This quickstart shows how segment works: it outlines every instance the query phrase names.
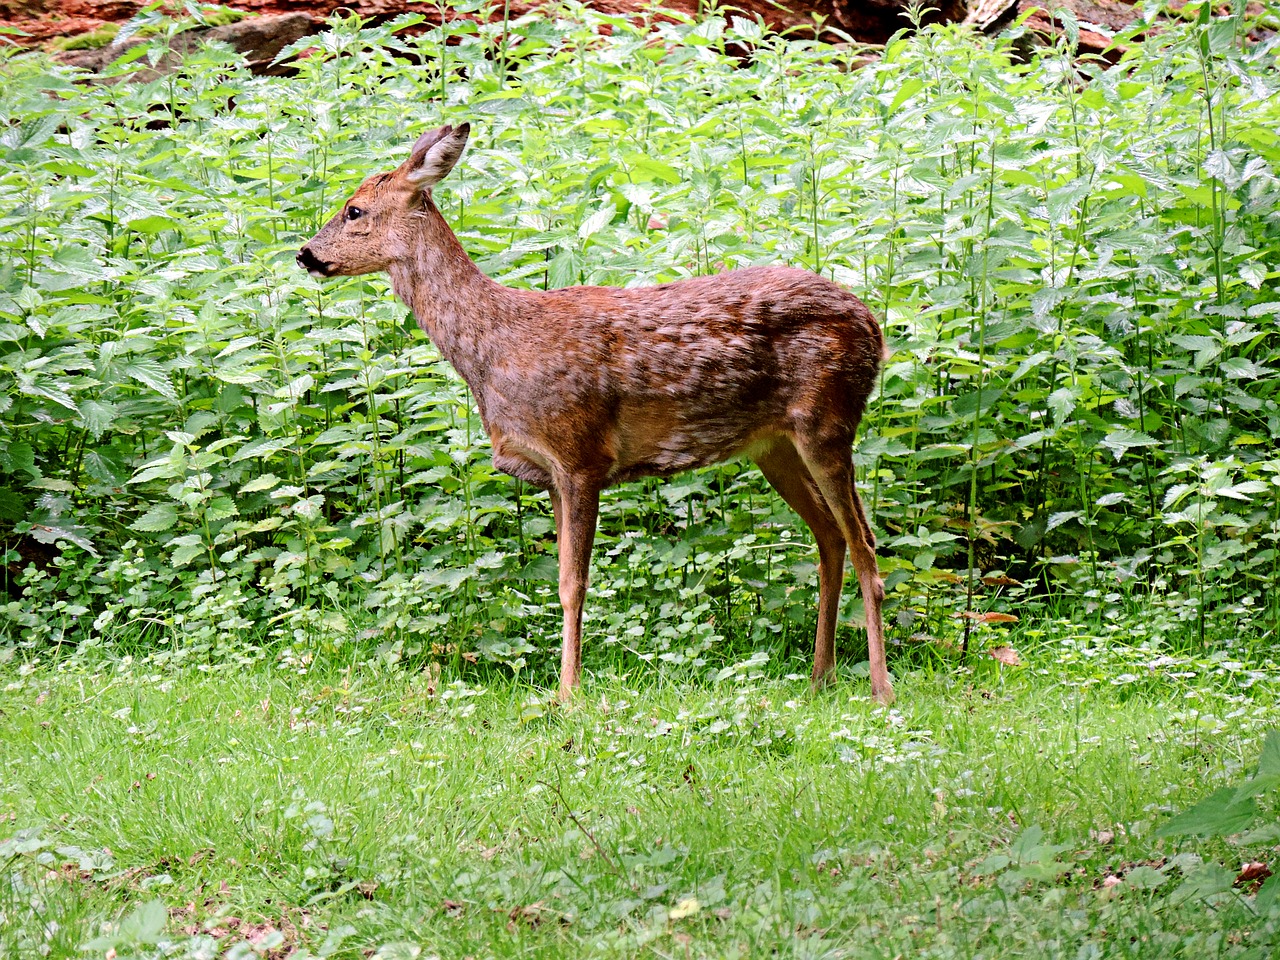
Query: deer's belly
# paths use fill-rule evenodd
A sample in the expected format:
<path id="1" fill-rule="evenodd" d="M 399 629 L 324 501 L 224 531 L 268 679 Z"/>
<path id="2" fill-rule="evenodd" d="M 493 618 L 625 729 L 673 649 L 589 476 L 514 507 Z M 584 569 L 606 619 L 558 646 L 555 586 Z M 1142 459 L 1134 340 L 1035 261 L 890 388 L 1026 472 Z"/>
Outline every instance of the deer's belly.
<path id="1" fill-rule="evenodd" d="M 745 420 L 734 411 L 720 417 L 707 417 L 693 421 L 652 411 L 628 413 L 625 409 L 614 429 L 615 459 L 608 478 L 611 483 L 647 476 L 668 476 L 687 470 L 722 462 L 740 455 L 777 432 L 776 424 L 752 418 Z"/>
<path id="2" fill-rule="evenodd" d="M 735 458 L 785 432 L 784 418 L 767 404 L 753 403 L 746 397 L 737 397 L 725 404 L 704 404 L 695 417 L 684 405 L 661 401 L 619 405 L 611 411 L 571 405 L 541 416 L 521 415 L 510 405 L 486 424 L 491 437 L 495 468 L 541 487 L 554 487 L 556 476 L 577 478 L 603 487 L 647 476 L 663 477 Z"/>

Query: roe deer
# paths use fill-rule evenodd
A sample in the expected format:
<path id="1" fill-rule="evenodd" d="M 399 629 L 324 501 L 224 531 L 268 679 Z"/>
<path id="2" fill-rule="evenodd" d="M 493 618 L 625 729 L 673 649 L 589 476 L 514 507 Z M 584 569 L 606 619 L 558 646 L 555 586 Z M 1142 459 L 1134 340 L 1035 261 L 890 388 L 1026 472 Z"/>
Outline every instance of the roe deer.
<path id="1" fill-rule="evenodd" d="M 886 705 L 894 698 L 886 665 L 881 608 L 884 591 L 876 560 L 874 536 L 854 483 L 850 449 L 885 351 L 881 329 L 863 302 L 833 282 L 799 268 L 755 267 L 635 289 L 582 286 L 544 292 L 507 288 L 486 277 L 468 256 L 432 201 L 431 189 L 455 167 L 467 142 L 470 124 L 424 132 L 399 168 L 367 179 L 334 217 L 297 253 L 297 263 L 318 278 L 388 271 L 395 294 L 411 308 L 419 324 L 472 389 L 498 469 L 549 491 L 556 525 L 564 625 L 559 696 L 567 700 L 580 680 L 582 611 L 602 489 L 641 476 L 664 476 L 745 454 L 813 531 L 819 551 L 818 621 L 812 678 L 815 687 L 834 677 L 834 640 L 847 544 L 865 601 L 872 695 Z"/>

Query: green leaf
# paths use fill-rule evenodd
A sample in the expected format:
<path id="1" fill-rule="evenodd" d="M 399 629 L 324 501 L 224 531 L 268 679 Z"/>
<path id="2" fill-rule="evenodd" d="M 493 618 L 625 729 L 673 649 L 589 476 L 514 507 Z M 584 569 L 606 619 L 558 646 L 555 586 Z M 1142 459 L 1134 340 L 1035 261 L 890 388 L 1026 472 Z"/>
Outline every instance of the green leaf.
<path id="1" fill-rule="evenodd" d="M 309 374 L 303 374 L 293 380 L 288 384 L 275 391 L 274 396 L 281 399 L 297 400 L 314 387 L 314 378 Z"/>
<path id="2" fill-rule="evenodd" d="M 216 496 L 205 506 L 205 519 L 212 522 L 230 518 L 238 515 L 238 510 L 233 500 L 227 496 Z"/>
<path id="3" fill-rule="evenodd" d="M 1259 760 L 1256 776 L 1261 777 L 1280 776 L 1280 729 L 1273 728 L 1266 731 L 1263 747 Z"/>
<path id="4" fill-rule="evenodd" d="M 130 525 L 130 529 L 142 532 L 164 532 L 169 530 L 177 523 L 178 513 L 176 505 L 171 503 L 160 503 L 153 506 L 140 518 Z"/>
<path id="5" fill-rule="evenodd" d="M 105 404 L 95 400 L 86 399 L 80 402 L 79 410 L 85 429 L 95 440 L 99 440 L 110 427 L 116 415 L 116 406 L 112 404 Z"/>
<path id="6" fill-rule="evenodd" d="M 1138 890 L 1155 890 L 1169 881 L 1170 877 L 1163 869 L 1157 869 L 1149 866 L 1141 865 L 1128 871 L 1123 878 L 1125 886 Z"/>
<path id="7" fill-rule="evenodd" d="M 1240 265 L 1238 273 L 1241 279 L 1249 286 L 1255 290 L 1259 290 L 1268 276 L 1268 271 L 1266 265 L 1258 262 L 1251 262 Z"/>
<path id="8" fill-rule="evenodd" d="M 83 463 L 86 475 L 103 484 L 113 487 L 121 487 L 129 483 L 129 471 L 122 458 L 120 450 L 112 447 L 102 446 L 97 449 L 86 451 Z"/>
<path id="9" fill-rule="evenodd" d="M 1273 844 L 1280 839 L 1280 822 L 1274 822 L 1263 824 L 1252 828 L 1239 835 L 1238 842 L 1242 845 Z M 1272 788 L 1276 785 L 1274 781 L 1269 784 L 1267 788 Z"/>
<path id="10" fill-rule="evenodd" d="M 1037 824 L 1031 824 L 1023 829 L 1010 847 L 1010 854 L 1016 863 L 1030 858 L 1032 854 L 1043 843 L 1044 835 L 1043 828 Z"/>
<path id="11" fill-rule="evenodd" d="M 1257 804 L 1250 798 L 1237 800 L 1237 788 L 1229 786 L 1221 788 L 1189 809 L 1171 819 L 1157 830 L 1157 836 L 1167 837 L 1188 836 L 1206 837 L 1227 836 L 1241 832 L 1249 826 L 1258 814 Z"/>
<path id="12" fill-rule="evenodd" d="M 1272 913 L 1280 904 L 1280 875 L 1274 874 L 1265 880 L 1257 895 L 1254 906 L 1260 915 L 1266 916 Z"/>
<path id="13" fill-rule="evenodd" d="M 521 580 L 539 582 L 555 582 L 558 578 L 558 566 L 556 558 L 548 555 L 542 555 L 532 560 L 522 568 L 516 576 Z"/>
<path id="14" fill-rule="evenodd" d="M 1217 338 L 1205 335 L 1193 335 L 1177 334 L 1169 337 L 1170 341 L 1191 351 L 1195 352 L 1218 349 L 1221 345 Z"/>
<path id="15" fill-rule="evenodd" d="M 1079 45 L 1079 39 L 1080 31 L 1079 22 L 1074 11 L 1067 7 L 1057 7 L 1052 11 L 1062 24 L 1064 32 L 1071 50 L 1076 51 Z"/>
<path id="16" fill-rule="evenodd" d="M 553 288 L 559 288 L 573 285 L 577 283 L 581 269 L 581 262 L 575 251 L 564 249 L 554 257 L 550 264 L 549 277 L 549 285 Z"/>
<path id="17" fill-rule="evenodd" d="M 45 524 L 37 523 L 32 525 L 31 536 L 39 542 L 47 544 L 55 544 L 60 540 L 69 542 L 95 556 L 99 555 L 97 549 L 89 538 L 87 529 L 79 525 L 60 523 Z"/>
<path id="18" fill-rule="evenodd" d="M 282 483 L 281 479 L 272 473 L 266 473 L 242 485 L 239 492 L 242 495 L 269 490 Z"/>
<path id="19" fill-rule="evenodd" d="M 1125 451 L 1136 447 L 1155 446 L 1159 444 L 1158 440 L 1146 433 L 1127 428 L 1121 428 L 1110 432 L 1100 441 L 1100 445 L 1112 451 L 1115 460 L 1119 461 Z"/>
<path id="20" fill-rule="evenodd" d="M 982 414 L 991 409 L 1003 395 L 1003 390 L 992 386 L 988 386 L 980 391 L 975 390 L 957 397 L 953 402 L 952 408 L 954 413 L 960 416 L 969 417 Z"/>
<path id="21" fill-rule="evenodd" d="M 1005 869 L 1011 865 L 1012 861 L 1008 855 L 1002 854 L 991 854 L 974 868 L 974 876 L 991 876 Z"/>
<path id="22" fill-rule="evenodd" d="M 289 446 L 290 440 L 282 438 L 260 440 L 243 447 L 231 458 L 231 462 L 235 463 L 251 458 L 266 459 Z"/>
<path id="23" fill-rule="evenodd" d="M 1267 731 L 1257 770 L 1253 776 L 1236 789 L 1236 799 L 1239 800 L 1260 795 L 1274 789 L 1280 788 L 1280 731 L 1274 728 Z"/>
<path id="24" fill-rule="evenodd" d="M 1182 483 L 1172 485 L 1166 490 L 1162 503 L 1162 510 L 1169 511 L 1175 506 L 1189 493 L 1195 489 L 1194 485 Z"/>
<path id="25" fill-rule="evenodd" d="M 940 443 L 929 445 L 916 452 L 916 459 L 921 462 L 952 457 L 966 456 L 968 452 L 968 445 L 950 443 Z"/>
<path id="26" fill-rule="evenodd" d="M 27 513 L 27 505 L 23 498 L 16 492 L 7 488 L 0 487 L 0 520 L 15 521 L 22 520 Z"/>
<path id="27" fill-rule="evenodd" d="M 190 534 L 175 538 L 172 542 L 174 549 L 171 555 L 171 563 L 176 567 L 185 566 L 193 560 L 206 552 L 204 545 L 197 534 Z"/>
<path id="28" fill-rule="evenodd" d="M 589 238 L 611 222 L 618 212 L 612 202 L 607 202 L 583 221 L 578 231 L 579 238 L 585 240 Z"/>
<path id="29" fill-rule="evenodd" d="M 1175 902 L 1199 901 L 1231 891 L 1234 885 L 1235 873 L 1216 863 L 1205 863 L 1193 869 L 1171 897 Z"/>
<path id="30" fill-rule="evenodd" d="M 130 484 L 138 484 L 157 479 L 172 479 L 183 475 L 185 471 L 184 467 L 180 461 L 176 461 L 171 457 L 163 457 L 145 464 L 129 481 Z"/>
<path id="31" fill-rule="evenodd" d="M 1268 486 L 1260 481 L 1243 481 L 1243 482 L 1214 489 L 1213 494 L 1247 502 L 1252 500 L 1252 494 L 1264 493 L 1269 492 Z"/>
<path id="32" fill-rule="evenodd" d="M 1047 404 L 1054 414 L 1054 421 L 1061 424 L 1070 416 L 1076 405 L 1076 398 L 1070 389 L 1064 387 L 1053 391 L 1047 399 Z"/>
<path id="33" fill-rule="evenodd" d="M 178 229 L 178 224 L 166 217 L 157 215 L 148 216 L 128 221 L 127 226 L 138 233 L 154 235 L 167 230 Z"/>
<path id="34" fill-rule="evenodd" d="M 1046 526 L 1046 532 L 1050 531 L 1074 519 L 1078 519 L 1081 515 L 1080 511 L 1076 510 L 1056 512 L 1049 517 Z"/>
<path id="35" fill-rule="evenodd" d="M 67 391 L 49 383 L 43 378 L 36 380 L 24 380 L 21 384 L 21 392 L 26 395 L 50 400 L 62 407 L 75 413 L 79 412 L 75 402 Z"/>
<path id="36" fill-rule="evenodd" d="M 923 88 L 925 82 L 919 77 L 910 77 L 901 83 L 889 106 L 889 113 L 896 113 L 899 107 Z"/>
<path id="37" fill-rule="evenodd" d="M 1224 182 L 1228 182 L 1235 178 L 1235 172 L 1226 153 L 1221 150 L 1214 150 L 1209 152 L 1203 164 L 1204 172 L 1209 176 Z"/>
<path id="38" fill-rule="evenodd" d="M 135 357 L 120 366 L 121 372 L 172 401 L 177 399 L 177 394 L 168 375 L 157 361 L 141 357 Z"/>
<path id="39" fill-rule="evenodd" d="M 35 469 L 35 460 L 34 449 L 28 442 L 20 441 L 0 446 L 0 468 L 9 473 L 25 472 L 34 475 L 38 475 Z"/>
<path id="40" fill-rule="evenodd" d="M 664 162 L 653 157 L 637 154 L 632 154 L 627 157 L 626 162 L 630 168 L 632 179 L 639 182 L 650 182 L 654 180 L 659 180 L 672 185 L 679 184 L 682 178 L 675 168 Z"/>
<path id="41" fill-rule="evenodd" d="M 153 944 L 159 942 L 163 935 L 168 917 L 167 909 L 162 901 L 156 900 L 140 905 L 120 924 L 116 936 L 116 942 L 120 944 Z"/>

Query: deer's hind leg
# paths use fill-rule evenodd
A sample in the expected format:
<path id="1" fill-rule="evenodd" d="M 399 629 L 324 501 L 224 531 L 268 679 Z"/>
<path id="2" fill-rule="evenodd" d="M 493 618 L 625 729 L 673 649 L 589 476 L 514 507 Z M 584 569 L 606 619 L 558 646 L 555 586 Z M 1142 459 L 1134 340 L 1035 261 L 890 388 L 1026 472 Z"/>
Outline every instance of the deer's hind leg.
<path id="1" fill-rule="evenodd" d="M 876 541 L 863 505 L 855 486 L 851 454 L 852 435 L 819 435 L 813 436 L 797 436 L 796 449 L 847 543 L 859 581 L 865 607 L 872 696 L 883 704 L 892 703 L 894 696 L 888 674 L 881 607 L 884 595 L 884 585 L 880 577 L 875 550 Z"/>
<path id="2" fill-rule="evenodd" d="M 819 583 L 818 622 L 815 642 L 812 681 L 815 688 L 824 685 L 835 676 L 834 639 L 844 575 L 846 544 L 841 530 L 792 442 L 784 436 L 766 451 L 755 455 L 754 460 L 770 483 L 813 532 L 819 550 Z"/>

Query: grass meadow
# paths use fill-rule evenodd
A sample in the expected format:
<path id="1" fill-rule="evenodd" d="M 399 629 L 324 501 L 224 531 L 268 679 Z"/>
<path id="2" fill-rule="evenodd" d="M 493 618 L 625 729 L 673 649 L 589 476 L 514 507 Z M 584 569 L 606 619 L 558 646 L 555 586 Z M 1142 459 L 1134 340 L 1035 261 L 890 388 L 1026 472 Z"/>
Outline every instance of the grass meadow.
<path id="1" fill-rule="evenodd" d="M 896 662 L 899 705 L 879 708 L 852 677 L 815 696 L 805 680 L 747 668 L 715 685 L 655 675 L 650 669 L 590 677 L 579 700 L 553 706 L 546 691 L 503 680 L 482 687 L 428 672 L 361 667 L 153 672 L 128 662 L 33 671 L 4 690 L 1 805 L 7 882 L 0 899 L 9 956 L 290 956 L 473 957 L 560 956 L 747 957 L 1268 956 L 1274 930 L 1235 881 L 1245 863 L 1267 859 L 1273 838 L 1243 843 L 1153 836 L 1157 827 L 1219 785 L 1239 783 L 1255 768 L 1263 731 L 1280 711 L 1271 675 L 1243 692 L 1248 676 L 1184 662 L 1171 681 L 1168 666 L 1148 667 L 1132 685 L 1101 681 L 1084 665 L 1054 664 L 1051 644 L 1022 667 Z"/>

